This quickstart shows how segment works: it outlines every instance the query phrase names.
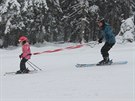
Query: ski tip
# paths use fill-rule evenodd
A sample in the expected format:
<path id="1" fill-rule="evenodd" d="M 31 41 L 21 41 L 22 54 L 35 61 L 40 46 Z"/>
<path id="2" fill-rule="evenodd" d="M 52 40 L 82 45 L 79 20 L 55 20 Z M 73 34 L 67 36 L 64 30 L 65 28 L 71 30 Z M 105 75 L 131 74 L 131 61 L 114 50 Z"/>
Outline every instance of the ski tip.
<path id="1" fill-rule="evenodd" d="M 124 64 L 127 64 L 129 62 L 127 61 L 123 61 Z"/>
<path id="2" fill-rule="evenodd" d="M 127 61 L 121 61 L 118 63 L 126 64 L 129 62 Z"/>

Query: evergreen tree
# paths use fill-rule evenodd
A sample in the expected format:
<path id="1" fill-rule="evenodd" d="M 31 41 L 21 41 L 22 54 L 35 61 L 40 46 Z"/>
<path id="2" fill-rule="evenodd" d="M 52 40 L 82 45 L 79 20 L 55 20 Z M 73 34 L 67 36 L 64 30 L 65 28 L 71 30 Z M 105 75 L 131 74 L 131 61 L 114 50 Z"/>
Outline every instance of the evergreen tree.
<path id="1" fill-rule="evenodd" d="M 2 27 L 3 42 L 4 40 L 3 46 L 6 47 L 9 45 L 17 45 L 16 40 L 17 40 L 16 35 L 17 35 L 17 31 L 14 31 L 14 29 L 18 29 L 17 30 L 21 27 L 22 27 L 20 23 L 21 23 L 20 14 L 20 6 L 21 6 L 18 2 L 17 0 L 5 0 L 7 1 L 3 1 L 3 5 L 1 7 L 1 11 L 0 13 L 2 21 L 1 19 L 1 21 L 2 25 L 5 25 L 0 27 Z"/>
<path id="2" fill-rule="evenodd" d="M 119 32 L 121 23 L 122 20 L 127 18 L 132 14 L 134 14 L 135 8 L 135 1 L 133 0 L 0 0 L 0 40 L 3 40 L 3 46 L 6 47 L 9 45 L 17 45 L 18 43 L 18 38 L 23 35 L 27 36 L 29 39 L 31 44 L 34 44 L 38 42 L 42 42 L 46 41 L 50 42 L 57 41 L 65 41 L 80 42 L 83 40 L 87 41 L 96 40 L 97 38 L 98 33 L 99 33 L 96 21 L 97 17 L 100 16 L 104 17 L 106 21 L 110 23 L 113 27 L 116 34 Z"/>

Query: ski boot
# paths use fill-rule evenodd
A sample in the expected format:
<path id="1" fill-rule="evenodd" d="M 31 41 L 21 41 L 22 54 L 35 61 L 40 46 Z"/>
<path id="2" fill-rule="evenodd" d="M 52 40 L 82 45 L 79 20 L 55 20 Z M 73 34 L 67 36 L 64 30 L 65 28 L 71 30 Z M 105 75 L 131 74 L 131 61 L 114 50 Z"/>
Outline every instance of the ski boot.
<path id="1" fill-rule="evenodd" d="M 25 73 L 29 73 L 30 71 L 27 67 L 26 69 L 21 72 Z"/>
<path id="2" fill-rule="evenodd" d="M 97 62 L 97 66 L 104 65 L 111 65 L 112 64 L 112 60 L 109 59 L 109 57 L 103 57 L 105 58 L 98 63 Z"/>
<path id="3" fill-rule="evenodd" d="M 22 74 L 23 73 L 22 70 L 19 70 L 15 73 L 18 74 Z"/>
<path id="4" fill-rule="evenodd" d="M 19 70 L 15 73 L 18 74 L 29 73 L 30 70 L 28 69 L 24 69 L 26 70 Z"/>

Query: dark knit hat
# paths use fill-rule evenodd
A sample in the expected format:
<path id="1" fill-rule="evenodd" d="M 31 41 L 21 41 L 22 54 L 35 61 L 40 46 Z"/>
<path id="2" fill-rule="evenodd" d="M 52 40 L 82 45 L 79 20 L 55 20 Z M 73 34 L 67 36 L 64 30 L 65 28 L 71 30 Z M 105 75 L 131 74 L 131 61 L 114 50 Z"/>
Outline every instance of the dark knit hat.
<path id="1" fill-rule="evenodd" d="M 102 17 L 98 17 L 96 21 L 97 23 L 100 22 L 104 22 L 104 18 Z"/>

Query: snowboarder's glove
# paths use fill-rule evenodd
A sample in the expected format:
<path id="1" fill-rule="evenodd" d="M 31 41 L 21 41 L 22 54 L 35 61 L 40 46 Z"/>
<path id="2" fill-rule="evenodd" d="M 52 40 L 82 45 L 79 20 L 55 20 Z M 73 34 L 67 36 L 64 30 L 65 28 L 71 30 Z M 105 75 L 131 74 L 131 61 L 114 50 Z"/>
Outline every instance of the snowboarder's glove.
<path id="1" fill-rule="evenodd" d="M 21 58 L 23 54 L 22 54 L 18 56 L 20 57 L 18 58 Z"/>
<path id="2" fill-rule="evenodd" d="M 102 43 L 102 39 L 100 39 L 99 38 L 98 43 Z"/>

